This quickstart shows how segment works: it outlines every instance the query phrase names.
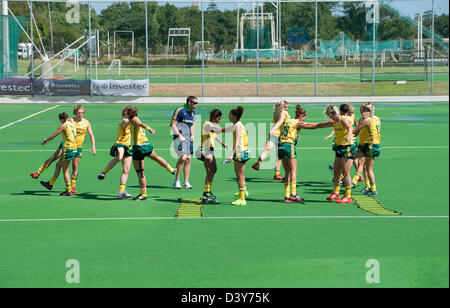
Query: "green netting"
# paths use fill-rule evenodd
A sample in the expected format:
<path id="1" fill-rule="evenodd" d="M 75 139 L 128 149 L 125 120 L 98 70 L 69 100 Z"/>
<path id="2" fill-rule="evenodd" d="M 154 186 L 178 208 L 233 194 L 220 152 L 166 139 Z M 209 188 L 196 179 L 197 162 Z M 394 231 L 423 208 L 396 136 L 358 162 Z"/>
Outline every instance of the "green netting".
<path id="1" fill-rule="evenodd" d="M 258 29 L 250 29 L 246 36 L 246 40 L 244 44 L 244 48 L 247 49 L 268 49 L 272 48 L 271 43 L 271 29 L 269 28 L 262 28 Z M 259 36 L 259 47 L 257 43 L 258 41 L 258 34 Z"/>
<path id="2" fill-rule="evenodd" d="M 279 50 L 277 49 L 267 49 L 265 50 L 236 50 L 234 51 L 234 55 L 235 59 L 239 59 L 239 58 L 243 57 L 246 59 L 255 59 L 257 56 L 257 51 L 258 53 L 258 57 L 262 59 L 262 58 L 269 59 L 277 59 L 279 54 Z M 281 55 L 284 56 L 288 55 L 288 53 L 284 47 L 281 50 Z"/>
<path id="3" fill-rule="evenodd" d="M 0 15 L 0 54 L 1 60 L 0 73 L 0 77 L 16 76 L 18 73 L 18 57 L 17 53 L 22 31 L 19 25 L 15 19 L 11 16 Z M 16 17 L 21 26 L 25 27 L 27 22 L 27 18 Z"/>
<path id="4" fill-rule="evenodd" d="M 355 41 L 351 39 L 343 33 L 341 33 L 329 41 L 320 41 L 318 58 L 324 58 L 333 59 L 345 55 L 359 54 L 363 52 L 373 51 L 373 41 Z M 375 41 L 375 48 L 376 51 L 408 51 L 414 49 L 414 40 L 389 40 L 387 41 Z"/>

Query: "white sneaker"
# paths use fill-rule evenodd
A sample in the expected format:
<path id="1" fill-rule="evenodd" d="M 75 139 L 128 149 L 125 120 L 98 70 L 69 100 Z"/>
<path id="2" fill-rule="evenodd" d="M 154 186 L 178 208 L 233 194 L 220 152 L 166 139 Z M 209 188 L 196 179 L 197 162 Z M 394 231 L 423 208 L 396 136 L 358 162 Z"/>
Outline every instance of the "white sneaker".
<path id="1" fill-rule="evenodd" d="M 192 187 L 189 182 L 185 182 L 185 184 L 184 182 L 182 188 L 185 189 L 192 189 Z"/>
<path id="2" fill-rule="evenodd" d="M 180 182 L 181 181 L 175 181 L 173 185 L 173 188 L 177 189 L 181 189 L 182 188 Z"/>

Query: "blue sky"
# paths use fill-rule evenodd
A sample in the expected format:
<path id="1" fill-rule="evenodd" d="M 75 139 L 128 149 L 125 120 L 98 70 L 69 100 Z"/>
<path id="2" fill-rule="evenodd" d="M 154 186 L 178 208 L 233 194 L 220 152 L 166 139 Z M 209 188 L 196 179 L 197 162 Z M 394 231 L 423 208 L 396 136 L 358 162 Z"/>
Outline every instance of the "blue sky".
<path id="1" fill-rule="evenodd" d="M 432 4 L 432 0 L 394 0 L 390 5 L 396 8 L 401 12 L 409 16 L 414 17 L 416 13 L 422 13 L 428 10 L 431 10 Z M 435 0 L 435 11 L 437 15 L 443 14 L 444 13 L 449 14 L 449 4 L 448 0 Z M 237 0 L 235 0 L 234 3 L 216 3 L 219 9 L 223 10 L 226 9 L 232 10 L 236 8 Z M 106 3 L 93 3 L 92 6 L 99 14 L 103 9 L 110 5 Z M 176 6 L 189 6 L 189 3 L 177 4 L 175 3 Z M 244 8 L 249 8 L 250 6 L 248 3 Z M 165 2 L 160 3 L 164 4 Z M 204 5 L 207 6 L 207 4 Z"/>

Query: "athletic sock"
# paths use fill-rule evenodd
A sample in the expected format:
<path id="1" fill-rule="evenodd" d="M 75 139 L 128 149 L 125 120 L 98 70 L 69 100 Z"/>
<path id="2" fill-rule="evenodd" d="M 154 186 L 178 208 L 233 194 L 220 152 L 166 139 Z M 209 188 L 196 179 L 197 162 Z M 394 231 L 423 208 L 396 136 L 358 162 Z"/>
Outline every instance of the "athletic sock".
<path id="1" fill-rule="evenodd" d="M 290 196 L 290 183 L 284 183 L 285 193 L 285 198 L 289 198 Z"/>
<path id="2" fill-rule="evenodd" d="M 370 186 L 370 188 L 372 192 L 375 191 L 376 191 L 376 184 L 374 184 Z"/>
<path id="3" fill-rule="evenodd" d="M 174 169 L 169 165 L 166 169 L 167 169 L 169 173 L 173 173 Z"/>
<path id="4" fill-rule="evenodd" d="M 119 189 L 119 193 L 123 193 L 125 189 L 125 185 L 124 184 L 120 184 Z"/>
<path id="5" fill-rule="evenodd" d="M 66 190 L 67 192 L 71 192 L 72 190 L 72 188 L 71 183 L 66 183 Z"/>
<path id="6" fill-rule="evenodd" d="M 141 196 L 143 197 L 147 197 L 147 195 L 146 188 L 142 189 L 141 187 L 140 192 Z"/>
<path id="7" fill-rule="evenodd" d="M 367 177 L 365 180 L 365 183 L 366 187 L 371 187 L 370 181 Z"/>
<path id="8" fill-rule="evenodd" d="M 350 185 L 349 187 L 345 187 L 345 197 L 350 198 L 351 198 L 351 188 L 352 188 Z"/>
<path id="9" fill-rule="evenodd" d="M 49 182 L 49 184 L 53 186 L 57 179 L 57 177 L 53 177 Z"/>
<path id="10" fill-rule="evenodd" d="M 296 182 L 291 182 L 291 195 L 295 196 L 297 194 L 296 189 Z"/>
<path id="11" fill-rule="evenodd" d="M 339 194 L 340 190 L 340 184 L 334 184 L 334 194 Z"/>
<path id="12" fill-rule="evenodd" d="M 353 178 L 352 181 L 353 184 L 357 184 L 359 179 L 361 176 L 360 174 L 356 173 Z"/>
<path id="13" fill-rule="evenodd" d="M 240 200 L 245 200 L 245 194 L 246 188 L 240 188 L 239 192 L 239 196 Z"/>
<path id="14" fill-rule="evenodd" d="M 38 174 L 40 174 L 46 170 L 46 169 L 50 166 L 48 165 L 45 163 L 41 165 L 37 171 Z"/>
<path id="15" fill-rule="evenodd" d="M 205 192 L 210 192 L 211 191 L 211 187 L 212 183 L 208 182 L 206 182 L 205 185 Z"/>
<path id="16" fill-rule="evenodd" d="M 281 176 L 281 175 L 280 171 L 275 171 L 275 176 Z"/>
<path id="17" fill-rule="evenodd" d="M 72 177 L 71 180 L 71 184 L 73 188 L 74 186 L 74 189 L 77 183 L 77 178 L 76 177 Z"/>

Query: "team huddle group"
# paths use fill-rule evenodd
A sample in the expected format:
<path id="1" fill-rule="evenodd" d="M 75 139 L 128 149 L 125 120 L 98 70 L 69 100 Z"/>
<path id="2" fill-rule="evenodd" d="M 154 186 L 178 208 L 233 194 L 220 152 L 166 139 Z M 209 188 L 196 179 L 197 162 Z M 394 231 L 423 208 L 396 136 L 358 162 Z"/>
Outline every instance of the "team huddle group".
<path id="1" fill-rule="evenodd" d="M 365 194 L 372 195 L 377 194 L 373 168 L 375 157 L 380 155 L 380 119 L 374 115 L 374 107 L 370 102 L 360 106 L 361 119 L 357 122 L 352 104 L 345 103 L 338 106 L 330 105 L 325 108 L 324 113 L 329 119 L 319 123 L 306 123 L 306 110 L 296 105 L 295 118 L 290 117 L 287 101 L 280 101 L 274 105 L 273 125 L 263 151 L 252 168 L 256 171 L 272 149 L 276 148 L 278 153 L 275 168 L 274 180 L 282 180 L 284 184 L 284 203 L 305 202 L 297 193 L 297 160 L 296 147 L 299 141 L 301 130 L 333 127 L 333 132 L 325 140 L 334 135 L 333 150 L 335 154 L 334 166 L 330 167 L 333 173 L 334 190 L 327 200 L 342 203 L 352 203 L 351 190 L 364 175 L 366 187 L 361 191 Z M 122 119 L 118 125 L 118 136 L 110 151 L 113 158 L 98 176 L 98 180 L 103 180 L 111 169 L 120 162 L 123 168 L 117 197 L 124 198 L 132 197 L 125 189 L 132 163 L 138 176 L 140 192 L 133 200 L 147 200 L 146 178 L 144 172 L 144 158 L 149 157 L 176 177 L 173 185 L 174 189 L 192 189 L 189 179 L 191 164 L 191 159 L 194 154 L 194 122 L 195 112 L 198 106 L 198 98 L 189 95 L 184 106 L 175 110 L 170 124 L 173 134 L 175 150 L 179 158 L 174 168 L 165 159 L 157 155 L 146 135 L 146 131 L 153 135 L 156 131 L 138 119 L 138 109 L 133 106 L 127 106 L 122 109 Z M 223 163 L 233 162 L 239 190 L 235 195 L 236 199 L 231 205 L 246 205 L 246 199 L 249 195 L 245 179 L 245 166 L 250 158 L 247 131 L 241 120 L 245 108 L 241 106 L 229 111 L 228 119 L 233 124 L 228 127 L 221 127 L 222 112 L 218 109 L 213 109 L 210 113 L 210 118 L 202 125 L 201 145 L 195 152 L 195 157 L 202 161 L 206 170 L 205 189 L 201 198 L 203 203 L 217 203 L 216 198 L 210 190 L 217 170 L 217 163 L 214 154 L 216 142 L 227 148 L 219 136 L 223 133 L 233 133 L 233 142 L 231 154 Z M 48 182 L 42 180 L 40 184 L 51 191 L 62 169 L 66 188 L 60 196 L 72 196 L 77 193 L 76 187 L 78 174 L 78 167 L 82 154 L 85 135 L 89 135 L 92 146 L 92 154 L 96 155 L 94 135 L 89 121 L 84 118 L 85 108 L 79 104 L 73 111 L 74 117 L 70 118 L 65 112 L 59 114 L 60 126 L 52 135 L 42 141 L 42 146 L 60 134 L 63 140 L 53 155 L 42 164 L 36 172 L 31 173 L 32 178 L 37 179 L 54 161 L 58 161 L 53 176 Z M 357 172 L 352 179 L 350 172 L 353 164 Z M 341 184 L 345 187 L 345 195 L 340 195 Z M 284 178 L 280 174 L 281 164 L 285 172 Z M 183 170 L 184 176 L 183 184 L 179 181 Z M 72 161 L 72 174 L 68 171 Z"/>

